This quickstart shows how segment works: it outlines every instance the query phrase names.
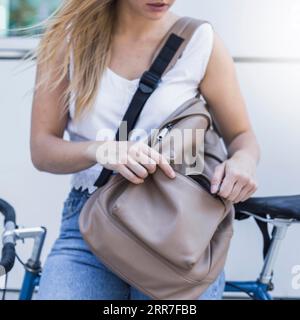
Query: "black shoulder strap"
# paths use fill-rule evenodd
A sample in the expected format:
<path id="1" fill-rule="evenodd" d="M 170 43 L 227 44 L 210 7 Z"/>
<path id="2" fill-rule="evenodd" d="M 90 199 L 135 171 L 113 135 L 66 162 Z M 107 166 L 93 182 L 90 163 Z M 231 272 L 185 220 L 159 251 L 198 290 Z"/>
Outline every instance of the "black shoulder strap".
<path id="1" fill-rule="evenodd" d="M 116 134 L 116 141 L 119 141 L 119 135 L 122 125 L 127 124 L 127 137 L 132 129 L 133 129 L 144 106 L 150 96 L 154 91 L 157 87 L 161 80 L 162 75 L 175 55 L 180 46 L 184 40 L 184 38 L 180 37 L 174 33 L 171 33 L 163 47 L 155 59 L 149 70 L 144 72 L 140 80 L 138 87 L 124 116 L 121 125 L 118 130 Z M 113 171 L 105 168 L 103 168 L 98 178 L 94 184 L 94 186 L 101 187 L 107 182 Z"/>

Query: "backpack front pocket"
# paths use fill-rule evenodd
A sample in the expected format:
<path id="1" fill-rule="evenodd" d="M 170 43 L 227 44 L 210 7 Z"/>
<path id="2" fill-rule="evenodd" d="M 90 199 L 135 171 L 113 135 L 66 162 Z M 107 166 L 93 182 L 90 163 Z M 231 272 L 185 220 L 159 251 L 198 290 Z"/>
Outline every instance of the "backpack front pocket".
<path id="1" fill-rule="evenodd" d="M 178 173 L 175 179 L 168 178 L 161 170 L 157 170 L 156 172 L 145 179 L 144 183 L 139 185 L 129 184 L 119 197 L 115 201 L 112 207 L 112 216 L 125 226 L 139 239 L 156 252 L 178 267 L 185 269 L 191 269 L 201 259 L 206 262 L 200 264 L 203 269 L 203 275 L 207 273 L 210 265 L 209 246 L 211 240 L 219 224 L 226 214 L 226 209 L 224 203 L 210 194 L 200 185 L 191 178 Z"/>

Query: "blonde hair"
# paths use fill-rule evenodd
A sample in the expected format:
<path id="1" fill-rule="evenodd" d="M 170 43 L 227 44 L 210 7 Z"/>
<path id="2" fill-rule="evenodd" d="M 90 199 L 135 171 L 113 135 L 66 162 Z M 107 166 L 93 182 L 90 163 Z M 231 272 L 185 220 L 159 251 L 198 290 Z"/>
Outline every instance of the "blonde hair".
<path id="1" fill-rule="evenodd" d="M 110 51 L 110 46 L 116 12 L 115 7 L 117 0 L 65 0 L 58 8 L 44 23 L 46 27 L 43 35 L 36 50 L 31 54 L 30 59 L 36 59 L 38 64 L 42 63 L 44 68 L 48 71 L 40 74 L 38 83 L 36 83 L 35 90 L 43 84 L 47 83 L 47 87 L 51 90 L 57 87 L 67 75 L 69 82 L 61 98 L 64 112 L 68 109 L 72 92 L 76 93 L 74 98 L 75 106 L 75 118 L 77 119 L 84 111 L 89 109 L 94 104 L 98 87 L 104 70 L 107 64 Z M 55 63 L 60 54 L 63 45 L 64 50 L 63 62 L 58 65 Z M 72 78 L 68 77 L 69 73 L 70 60 L 71 54 L 73 58 L 72 71 Z M 58 79 L 50 83 L 50 79 Z"/>

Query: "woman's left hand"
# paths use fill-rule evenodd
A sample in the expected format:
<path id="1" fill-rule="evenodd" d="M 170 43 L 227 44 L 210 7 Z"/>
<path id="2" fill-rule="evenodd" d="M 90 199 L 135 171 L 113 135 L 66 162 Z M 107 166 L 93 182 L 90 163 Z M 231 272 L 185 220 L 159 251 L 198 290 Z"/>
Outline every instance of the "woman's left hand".
<path id="1" fill-rule="evenodd" d="M 211 180 L 211 192 L 216 193 L 222 197 L 227 199 L 235 203 L 247 200 L 257 189 L 256 172 L 256 164 L 253 158 L 247 155 L 243 154 L 234 154 L 232 157 L 226 160 L 215 168 L 214 174 Z"/>

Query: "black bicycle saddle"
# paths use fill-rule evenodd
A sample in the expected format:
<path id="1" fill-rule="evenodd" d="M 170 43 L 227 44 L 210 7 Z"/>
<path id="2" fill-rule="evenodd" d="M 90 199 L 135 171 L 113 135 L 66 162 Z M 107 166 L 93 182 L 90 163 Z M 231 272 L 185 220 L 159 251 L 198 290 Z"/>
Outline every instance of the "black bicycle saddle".
<path id="1" fill-rule="evenodd" d="M 243 202 L 240 202 L 234 205 L 236 212 L 236 219 L 240 220 L 244 219 L 248 217 L 242 212 L 244 211 L 255 214 L 259 216 L 264 216 L 267 214 L 272 218 L 290 219 L 294 219 L 300 221 L 300 195 L 292 195 L 288 196 L 281 196 L 259 197 L 254 197 L 250 198 Z"/>

